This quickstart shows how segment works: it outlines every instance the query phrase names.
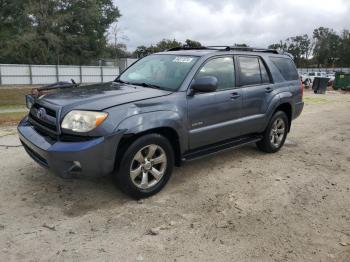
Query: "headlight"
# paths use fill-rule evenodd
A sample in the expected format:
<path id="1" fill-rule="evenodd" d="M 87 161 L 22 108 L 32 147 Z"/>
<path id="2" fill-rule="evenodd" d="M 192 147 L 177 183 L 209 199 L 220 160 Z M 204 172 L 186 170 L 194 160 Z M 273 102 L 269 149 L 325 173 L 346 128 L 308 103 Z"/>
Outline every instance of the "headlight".
<path id="1" fill-rule="evenodd" d="M 64 117 L 61 126 L 64 130 L 65 129 L 71 130 L 75 132 L 88 132 L 99 126 L 107 117 L 108 113 L 104 112 L 82 111 L 74 110 L 70 112 Z"/>

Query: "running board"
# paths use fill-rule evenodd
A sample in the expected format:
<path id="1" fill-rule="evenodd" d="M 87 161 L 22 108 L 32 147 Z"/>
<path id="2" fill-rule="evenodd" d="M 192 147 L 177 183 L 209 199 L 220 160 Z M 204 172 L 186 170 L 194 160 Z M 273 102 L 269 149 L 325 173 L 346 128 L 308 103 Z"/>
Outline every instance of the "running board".
<path id="1" fill-rule="evenodd" d="M 223 143 L 211 145 L 204 148 L 203 147 L 197 150 L 187 153 L 183 155 L 182 161 L 190 161 L 210 155 L 211 155 L 228 150 L 240 147 L 249 144 L 254 143 L 259 141 L 264 137 L 260 136 L 255 136 L 251 137 L 246 137 L 232 140 L 226 141 Z"/>

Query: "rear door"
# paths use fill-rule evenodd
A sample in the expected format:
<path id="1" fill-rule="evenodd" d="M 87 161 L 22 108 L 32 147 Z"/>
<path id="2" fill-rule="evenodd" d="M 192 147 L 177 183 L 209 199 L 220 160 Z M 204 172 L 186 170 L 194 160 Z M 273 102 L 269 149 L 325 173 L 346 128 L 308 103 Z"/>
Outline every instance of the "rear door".
<path id="1" fill-rule="evenodd" d="M 270 75 L 264 62 L 259 56 L 242 56 L 237 57 L 239 77 L 239 85 L 242 90 L 243 96 L 243 101 L 241 117 L 242 117 L 242 135 L 258 132 L 261 132 L 265 125 L 265 114 L 270 103 L 274 95 L 274 85 L 272 84 Z"/>
<path id="2" fill-rule="evenodd" d="M 215 76 L 218 80 L 218 87 L 217 91 L 208 93 L 197 93 L 192 96 L 188 96 L 188 108 L 189 130 L 189 145 L 191 149 L 211 144 L 230 138 L 232 138 L 239 135 L 239 128 L 236 128 L 235 122 L 239 119 L 242 105 L 242 93 L 241 89 L 235 87 L 235 74 L 233 56 L 215 57 L 206 61 L 197 73 L 194 79 L 205 76 Z"/>

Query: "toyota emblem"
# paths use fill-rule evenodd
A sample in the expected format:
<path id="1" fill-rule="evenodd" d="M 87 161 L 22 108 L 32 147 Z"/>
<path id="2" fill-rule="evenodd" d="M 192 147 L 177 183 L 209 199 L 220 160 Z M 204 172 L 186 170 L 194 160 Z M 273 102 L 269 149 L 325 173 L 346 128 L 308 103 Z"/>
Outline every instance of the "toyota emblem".
<path id="1" fill-rule="evenodd" d="M 37 111 L 36 116 L 40 119 L 44 119 L 46 115 L 46 110 L 43 108 L 39 108 Z"/>

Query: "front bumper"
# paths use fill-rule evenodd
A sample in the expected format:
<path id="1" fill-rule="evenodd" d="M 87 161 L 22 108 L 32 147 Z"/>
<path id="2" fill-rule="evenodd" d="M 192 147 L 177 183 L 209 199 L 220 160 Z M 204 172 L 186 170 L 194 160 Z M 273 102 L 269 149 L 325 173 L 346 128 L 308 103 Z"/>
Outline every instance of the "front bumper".
<path id="1" fill-rule="evenodd" d="M 114 170 L 116 153 L 119 142 L 122 136 L 122 132 L 117 132 L 111 135 L 92 139 L 87 141 L 69 142 L 57 141 L 53 141 L 42 135 L 29 123 L 27 117 L 25 117 L 18 126 L 18 131 L 20 140 L 29 156 L 41 165 L 49 169 L 59 176 L 66 178 L 82 175 L 92 177 L 101 176 L 109 174 Z"/>

